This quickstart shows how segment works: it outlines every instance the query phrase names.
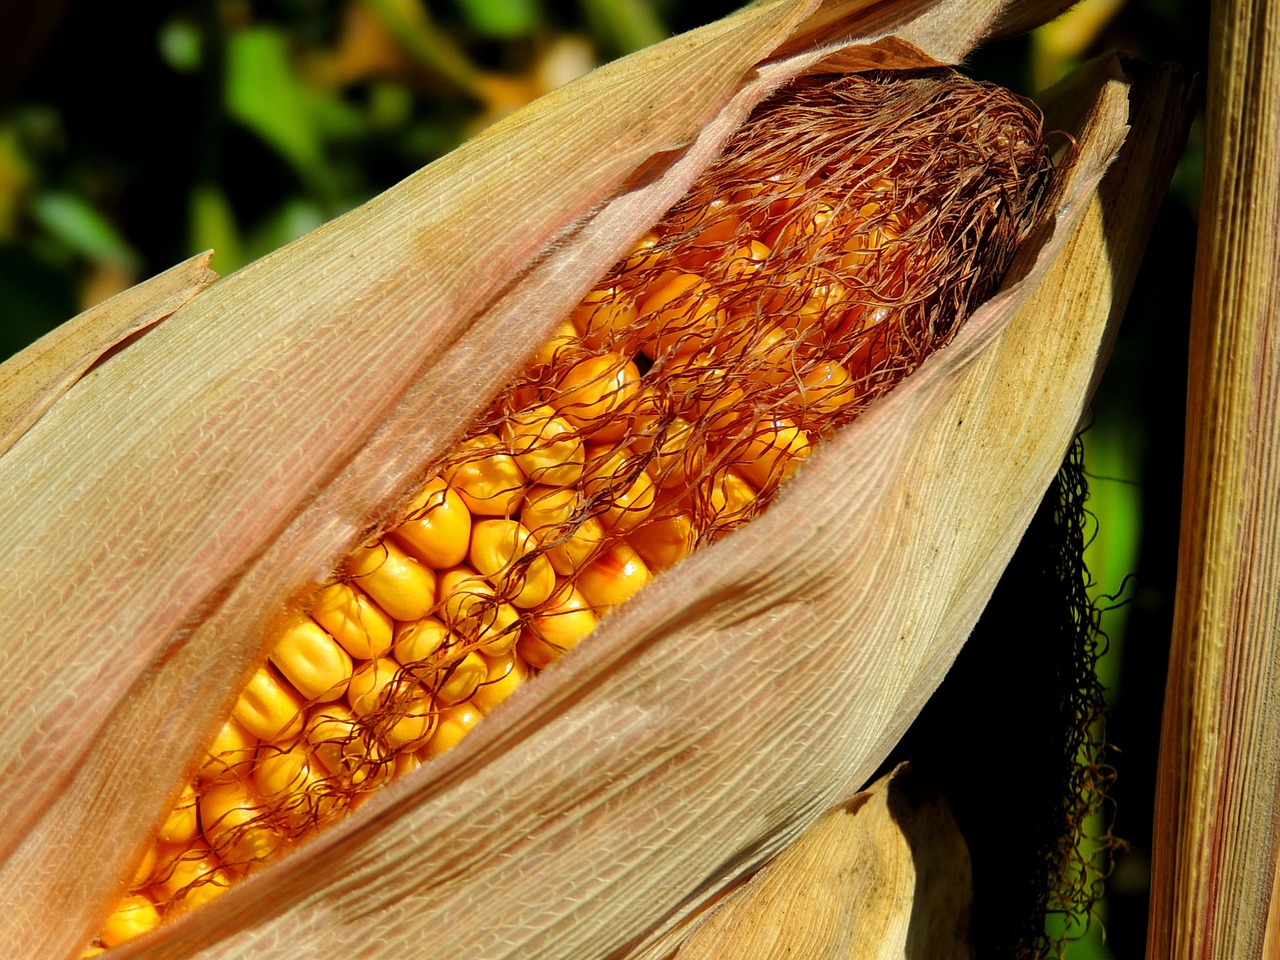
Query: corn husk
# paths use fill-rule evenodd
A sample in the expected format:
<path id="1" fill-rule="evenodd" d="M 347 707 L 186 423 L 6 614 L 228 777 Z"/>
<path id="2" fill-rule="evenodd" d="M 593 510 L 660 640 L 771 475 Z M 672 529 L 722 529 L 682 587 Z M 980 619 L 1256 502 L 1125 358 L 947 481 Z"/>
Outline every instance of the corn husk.
<path id="1" fill-rule="evenodd" d="M 1245 959 L 1280 956 L 1280 610 L 1280 463 L 1280 326 L 1276 292 L 1280 284 L 1280 169 L 1277 133 L 1280 86 L 1280 7 L 1215 1 L 1210 34 L 1205 170 L 1192 305 L 1186 441 L 1177 593 L 1157 783 L 1148 956 L 1154 960 L 1220 957 Z"/>
<path id="2" fill-rule="evenodd" d="M 521 112 L 364 207 L 208 288 L 116 352 L 117 331 L 99 339 L 106 358 L 73 381 L 19 380 L 14 395 L 56 397 L 3 456 L 6 592 L 1 772 L 17 788 L 0 795 L 0 938 L 20 957 L 75 956 L 131 873 L 132 860 L 259 657 L 270 621 L 394 509 L 495 387 L 615 257 L 680 194 L 754 104 L 790 77 L 812 70 L 905 67 L 962 57 L 996 17 L 996 6 L 971 2 L 894 6 L 781 2 L 761 5 L 606 68 Z M 121 956 L 208 957 L 603 956 L 659 939 L 864 782 L 937 684 L 970 629 L 1074 431 L 1131 264 L 1106 253 L 1140 232 L 1151 179 L 1133 170 L 1113 197 L 1094 191 L 1124 135 L 1130 90 L 1113 63 L 1096 77 L 1061 201 L 998 296 L 974 316 L 955 342 L 821 452 L 763 517 L 659 580 L 576 654 L 496 712 L 455 752 L 384 791 L 350 819 L 204 908 L 123 949 Z M 78 323 L 88 333 L 129 329 L 114 318 Z M 1166 76 L 1153 99 L 1177 98 Z M 1168 132 L 1154 124 L 1146 149 Z"/>
<path id="3" fill-rule="evenodd" d="M 946 802 L 900 767 L 817 820 L 788 848 L 740 888 L 733 891 L 699 923 L 679 949 L 678 960 L 787 960 L 798 956 L 811 960 L 889 960 L 917 956 L 941 960 L 968 960 L 974 955 L 968 932 L 973 893 L 969 851 Z"/>

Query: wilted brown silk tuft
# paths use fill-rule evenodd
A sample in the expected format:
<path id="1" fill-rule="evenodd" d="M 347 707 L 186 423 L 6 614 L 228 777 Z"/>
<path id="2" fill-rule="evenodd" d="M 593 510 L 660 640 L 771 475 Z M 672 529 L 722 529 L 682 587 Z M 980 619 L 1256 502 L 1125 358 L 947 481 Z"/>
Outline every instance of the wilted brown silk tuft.
<path id="1" fill-rule="evenodd" d="M 465 492 L 473 523 L 466 568 L 418 554 L 397 527 L 374 540 L 372 565 L 348 561 L 342 581 L 378 598 L 373 580 L 401 549 L 434 585 L 430 600 L 416 614 L 393 614 L 396 647 L 362 657 L 348 646 L 356 675 L 374 676 L 362 697 L 347 680 L 317 696 L 297 695 L 298 709 L 276 736 L 259 734 L 210 758 L 187 796 L 197 829 L 191 840 L 166 840 L 144 864 L 134 891 L 168 915 L 187 909 L 353 805 L 372 788 L 449 748 L 469 727 L 462 713 L 492 711 L 500 697 L 476 693 L 549 665 L 601 617 L 653 574 L 758 514 L 813 448 L 913 371 L 1000 282 L 1048 180 L 1050 166 L 1035 113 L 1004 91 L 943 70 L 918 73 L 804 79 L 764 102 L 688 194 L 610 271 L 435 470 L 442 486 Z M 476 571 L 477 523 L 519 521 L 529 541 L 493 568 Z M 480 497 L 464 478 L 488 469 L 497 457 L 521 466 Z M 614 568 L 625 554 L 644 573 L 610 593 Z M 443 497 L 419 502 L 405 520 L 430 520 Z M 219 789 L 245 795 L 240 808 L 206 802 Z M 411 640 L 435 627 L 441 636 L 427 648 Z M 481 670 L 477 683 L 461 684 L 468 663 Z M 267 675 L 287 685 L 275 656 Z M 554 450 L 566 452 L 551 466 L 537 458 Z M 311 597 L 298 604 L 321 620 Z M 446 576 L 465 581 L 450 596 Z"/>

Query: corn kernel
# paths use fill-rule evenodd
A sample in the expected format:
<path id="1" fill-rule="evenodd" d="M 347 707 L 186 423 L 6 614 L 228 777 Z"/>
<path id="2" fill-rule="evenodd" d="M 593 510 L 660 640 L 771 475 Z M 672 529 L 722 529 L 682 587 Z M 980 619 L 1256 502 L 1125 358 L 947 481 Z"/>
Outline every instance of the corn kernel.
<path id="1" fill-rule="evenodd" d="M 306 738 L 313 748 L 315 757 L 325 769 L 345 786 L 367 790 L 389 779 L 393 771 L 390 752 L 371 738 L 352 710 L 343 703 L 317 705 L 309 714 L 306 731 Z"/>
<path id="2" fill-rule="evenodd" d="M 384 539 L 371 545 L 367 545 L 355 551 L 346 561 L 346 571 L 391 618 L 404 621 L 414 620 L 427 615 L 435 604 L 436 592 L 435 576 L 432 570 L 417 559 L 408 555 L 392 539 Z"/>
<path id="3" fill-rule="evenodd" d="M 156 874 L 157 880 L 152 888 L 159 902 L 167 903 L 169 911 L 177 910 L 183 912 L 208 902 L 227 890 L 232 882 L 232 875 L 223 867 L 204 841 L 198 840 L 190 844 L 161 846 L 158 851 L 159 863 Z"/>
<path id="4" fill-rule="evenodd" d="M 618 534 L 626 533 L 644 521 L 650 514 L 656 501 L 656 487 L 650 474 L 643 468 L 641 460 L 626 446 L 614 448 L 591 446 L 587 448 L 589 465 L 581 487 L 589 500 L 600 500 L 609 504 L 609 509 L 600 517 L 604 526 Z"/>
<path id="5" fill-rule="evenodd" d="M 241 693 L 233 709 L 233 716 L 253 735 L 268 741 L 291 739 L 299 735 L 303 726 L 304 700 L 292 686 L 279 677 L 271 667 L 265 664 L 259 667 Z"/>
<path id="6" fill-rule="evenodd" d="M 715 350 L 727 321 L 726 312 L 720 308 L 720 299 L 706 280 L 695 274 L 678 272 L 656 286 L 639 306 L 640 321 L 645 329 L 644 351 L 652 358 L 689 354 Z"/>
<path id="7" fill-rule="evenodd" d="M 541 405 L 513 414 L 502 423 L 502 435 L 520 468 L 530 483 L 560 486 L 576 482 L 581 475 L 585 464 L 584 445 L 576 429 L 550 406 Z"/>
<path id="8" fill-rule="evenodd" d="M 99 934 L 99 938 L 104 946 L 111 948 L 132 939 L 158 926 L 160 922 L 159 913 L 150 899 L 139 894 L 122 897 L 104 923 Z"/>
<path id="9" fill-rule="evenodd" d="M 555 587 L 555 572 L 549 560 L 539 552 L 538 539 L 519 521 L 494 519 L 478 522 L 473 529 L 469 554 L 470 565 L 490 581 L 502 597 L 517 607 L 534 607 L 546 600 Z"/>
<path id="10" fill-rule="evenodd" d="M 696 541 L 696 534 L 691 515 L 686 512 L 678 512 L 659 509 L 652 518 L 631 532 L 626 541 L 633 547 L 654 574 L 669 569 L 693 552 Z"/>
<path id="11" fill-rule="evenodd" d="M 208 751 L 206 760 L 199 770 L 198 775 L 201 781 L 238 778 L 247 774 L 252 765 L 258 739 L 232 717 L 226 720 Z"/>
<path id="12" fill-rule="evenodd" d="M 598 624 L 598 617 L 591 604 L 581 591 L 565 581 L 555 595 L 530 621 L 517 646 L 520 657 L 537 669 L 541 669 L 558 659 L 588 636 Z"/>
<path id="13" fill-rule="evenodd" d="M 354 674 L 348 688 L 348 702 L 357 716 L 370 719 L 373 733 L 394 749 L 400 749 L 423 741 L 430 736 L 435 723 L 435 711 L 430 695 L 421 685 L 405 674 L 400 664 L 388 657 L 363 663 Z"/>
<path id="14" fill-rule="evenodd" d="M 408 551 L 434 570 L 459 564 L 465 557 L 470 536 L 472 518 L 460 494 L 438 477 L 430 480 L 410 504 L 409 519 L 393 530 L 392 534 Z"/>
<path id="15" fill-rule="evenodd" d="M 434 656 L 441 648 L 455 643 L 456 639 L 441 621 L 433 617 L 428 617 L 409 623 L 397 624 L 393 653 L 395 660 L 417 675 L 416 665 L 421 662 L 431 664 L 434 670 Z"/>
<path id="16" fill-rule="evenodd" d="M 619 337 L 636 324 L 638 314 L 634 305 L 617 285 L 595 289 L 587 294 L 573 312 L 570 318 L 581 337 L 583 346 L 592 351 L 611 348 Z M 556 482 L 549 479 L 542 482 Z"/>
<path id="17" fill-rule="evenodd" d="M 599 555 L 606 537 L 605 527 L 600 517 L 583 515 L 580 492 L 572 488 L 535 487 L 530 490 L 521 518 L 523 525 L 538 537 L 554 570 L 561 575 L 568 576 Z"/>
<path id="18" fill-rule="evenodd" d="M 439 723 L 433 736 L 419 752 L 420 758 L 424 760 L 437 757 L 458 744 L 483 716 L 482 712 L 468 700 L 441 709 L 439 715 Z"/>
<path id="19" fill-rule="evenodd" d="M 502 657 L 486 657 L 486 678 L 470 699 L 484 713 L 489 713 L 501 702 L 508 698 L 529 676 L 528 667 L 514 650 Z"/>
<path id="20" fill-rule="evenodd" d="M 517 462 L 504 448 L 498 437 L 493 434 L 484 434 L 460 443 L 457 453 L 442 473 L 443 478 L 455 488 L 469 511 L 474 515 L 508 517 L 514 515 L 524 494 L 525 478 Z"/>
<path id="21" fill-rule="evenodd" d="M 596 610 L 601 612 L 625 602 L 633 596 L 652 579 L 652 574 L 634 549 L 621 542 L 614 545 L 580 572 L 575 583 L 578 590 Z"/>
<path id="22" fill-rule="evenodd" d="M 510 650 L 516 640 L 519 617 L 512 604 L 498 601 L 495 589 L 474 570 L 464 565 L 440 572 L 441 605 L 440 617 L 447 627 L 467 644 L 472 644 L 484 653 L 501 655 Z"/>
<path id="23" fill-rule="evenodd" d="M 338 806 L 333 795 L 322 787 L 323 772 L 318 772 L 306 738 L 288 744 L 265 745 L 260 748 L 252 779 L 253 790 L 272 807 L 273 815 L 294 827 L 308 826 L 318 818 L 326 818 L 336 812 Z"/>
<path id="24" fill-rule="evenodd" d="M 302 696 L 306 700 L 327 701 L 342 698 L 353 669 L 350 655 L 310 617 L 300 617 L 288 626 L 269 655 L 269 659 Z"/>
<path id="25" fill-rule="evenodd" d="M 328 585 L 318 592 L 309 613 L 352 657 L 359 659 L 372 659 L 387 654 L 393 642 L 393 619 L 359 588 L 349 583 L 340 581 Z"/>
<path id="26" fill-rule="evenodd" d="M 847 369 L 833 359 L 822 362 L 804 376 L 798 399 L 810 413 L 832 415 L 857 400 L 858 390 Z"/>
<path id="27" fill-rule="evenodd" d="M 747 444 L 743 447 L 736 468 L 757 490 L 770 488 L 790 478 L 812 451 L 808 435 L 789 418 L 779 417 L 758 421 Z"/>
<path id="28" fill-rule="evenodd" d="M 197 834 L 199 827 L 197 812 L 197 798 L 193 785 L 187 784 L 183 789 L 178 801 L 167 816 L 158 833 L 159 839 L 167 843 L 184 843 L 193 839 Z"/>
<path id="29" fill-rule="evenodd" d="M 575 364 L 561 377 L 551 402 L 561 416 L 577 429 L 589 433 L 597 443 L 620 439 L 629 429 L 624 413 L 639 387 L 639 373 L 635 364 L 615 353 L 607 353 L 600 356 L 590 357 Z"/>
<path id="30" fill-rule="evenodd" d="M 267 859 L 281 849 L 285 840 L 267 820 L 268 811 L 240 782 L 224 781 L 209 785 L 201 796 L 199 806 L 203 833 L 208 843 L 223 862 L 238 865 L 247 865 Z"/>

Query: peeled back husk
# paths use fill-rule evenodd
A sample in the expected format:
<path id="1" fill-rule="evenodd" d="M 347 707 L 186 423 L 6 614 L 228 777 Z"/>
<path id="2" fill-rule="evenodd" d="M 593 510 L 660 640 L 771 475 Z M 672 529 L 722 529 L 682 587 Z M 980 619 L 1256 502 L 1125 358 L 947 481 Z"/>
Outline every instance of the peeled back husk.
<path id="1" fill-rule="evenodd" d="M 931 4 L 917 20 L 872 21 L 855 3 L 762 5 L 605 69 L 520 113 L 368 205 L 209 288 L 75 381 L 3 455 L 7 581 L 0 771 L 16 788 L 0 796 L 0 937 L 20 957 L 72 956 L 89 939 L 152 827 L 261 655 L 268 622 L 390 513 L 490 393 L 635 237 L 683 192 L 753 105 L 790 77 L 818 70 L 913 66 L 961 57 L 997 10 L 972 4 Z M 1073 242 L 1101 249 L 1126 220 L 1090 194 L 1119 144 L 1129 92 L 1118 78 L 1102 86 L 1060 209 L 1015 267 L 1016 281 L 973 317 L 954 343 L 815 457 L 764 516 L 659 580 L 578 652 L 497 711 L 457 750 L 381 793 L 347 821 L 206 907 L 125 948 L 123 955 L 155 957 L 400 956 L 607 956 L 659 936 L 862 784 L 936 685 L 971 627 L 1075 427 L 1120 281 L 1063 269 Z"/>

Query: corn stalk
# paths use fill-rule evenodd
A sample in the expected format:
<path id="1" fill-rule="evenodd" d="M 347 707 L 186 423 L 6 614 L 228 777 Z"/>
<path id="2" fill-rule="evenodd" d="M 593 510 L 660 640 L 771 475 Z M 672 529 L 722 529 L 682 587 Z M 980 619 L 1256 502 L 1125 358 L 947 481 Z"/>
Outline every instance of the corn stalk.
<path id="1" fill-rule="evenodd" d="M 1265 957 L 1280 951 L 1277 799 L 1280 795 L 1280 533 L 1277 523 L 1280 483 L 1280 319 L 1276 292 L 1280 283 L 1280 140 L 1280 7 L 1224 0 L 1214 4 L 1211 32 L 1206 167 L 1192 311 L 1187 433 L 1177 604 L 1160 755 L 1148 954 L 1149 958 Z"/>
<path id="2" fill-rule="evenodd" d="M 299 590 L 326 581 L 340 558 L 394 512 L 483 401 L 649 223 L 679 197 L 756 102 L 803 73 L 955 63 L 999 24 L 1000 5 L 969 0 L 894 5 L 778 0 L 642 52 L 540 101 L 358 210 L 212 286 L 200 259 L 79 321 L 3 368 L 9 445 L 0 462 L 8 497 L 0 525 L 12 573 L 5 586 L 0 776 L 22 788 L 0 795 L 0 937 L 18 958 L 76 956 L 160 815 L 260 657 L 269 623 Z M 789 844 L 825 810 L 848 800 L 880 763 L 954 660 L 1075 430 L 1128 286 L 1180 117 L 1178 85 L 1168 73 L 1135 87 L 1112 60 L 1082 80 L 1069 121 L 1080 148 L 1057 202 L 998 295 L 974 315 L 954 343 L 823 450 L 761 519 L 685 563 L 608 621 L 589 645 L 501 708 L 454 752 L 384 791 L 342 824 L 202 909 L 121 950 L 133 957 L 421 956 L 611 956 L 667 950 L 708 902 Z M 1019 24 L 1053 10 L 1018 6 Z"/>

